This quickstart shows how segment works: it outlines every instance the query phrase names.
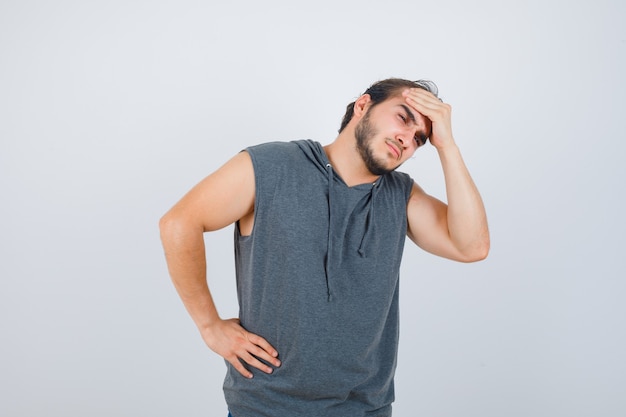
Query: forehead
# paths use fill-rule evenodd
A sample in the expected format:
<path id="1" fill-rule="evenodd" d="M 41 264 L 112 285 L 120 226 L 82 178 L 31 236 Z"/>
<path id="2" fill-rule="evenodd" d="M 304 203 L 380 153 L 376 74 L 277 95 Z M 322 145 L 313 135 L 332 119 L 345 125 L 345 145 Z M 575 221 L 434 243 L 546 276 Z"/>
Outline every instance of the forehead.
<path id="1" fill-rule="evenodd" d="M 377 107 L 383 107 L 390 111 L 401 111 L 413 116 L 414 122 L 418 127 L 422 129 L 426 132 L 430 132 L 431 122 L 428 118 L 409 106 L 406 102 L 405 98 L 399 94 L 396 94 L 378 105 Z"/>

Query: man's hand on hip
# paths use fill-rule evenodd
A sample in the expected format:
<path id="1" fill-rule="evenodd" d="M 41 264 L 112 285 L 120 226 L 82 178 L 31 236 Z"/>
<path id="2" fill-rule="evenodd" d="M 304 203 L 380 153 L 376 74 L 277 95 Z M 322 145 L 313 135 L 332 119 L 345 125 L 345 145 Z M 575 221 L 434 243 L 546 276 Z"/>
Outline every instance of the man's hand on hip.
<path id="1" fill-rule="evenodd" d="M 219 320 L 211 326 L 204 329 L 201 332 L 203 338 L 208 347 L 228 361 L 232 366 L 246 378 L 252 378 L 253 374 L 243 365 L 241 361 L 268 374 L 273 372 L 273 368 L 263 363 L 260 359 L 269 363 L 275 367 L 279 367 L 281 363 L 278 358 L 278 352 L 263 338 L 244 329 L 240 324 L 239 319 L 230 319 L 228 320 Z"/>

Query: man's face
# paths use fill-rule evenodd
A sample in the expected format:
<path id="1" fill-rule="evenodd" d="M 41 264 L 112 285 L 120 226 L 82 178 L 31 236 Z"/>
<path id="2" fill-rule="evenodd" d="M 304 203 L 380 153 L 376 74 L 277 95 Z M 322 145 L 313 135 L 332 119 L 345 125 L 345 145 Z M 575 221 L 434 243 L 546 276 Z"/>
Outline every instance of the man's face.
<path id="1" fill-rule="evenodd" d="M 416 149 L 425 143 L 432 127 L 430 121 L 415 110 L 409 107 L 402 96 L 395 96 L 368 109 L 355 128 L 356 146 L 368 170 L 375 175 L 383 175 L 394 170 L 413 155 Z"/>

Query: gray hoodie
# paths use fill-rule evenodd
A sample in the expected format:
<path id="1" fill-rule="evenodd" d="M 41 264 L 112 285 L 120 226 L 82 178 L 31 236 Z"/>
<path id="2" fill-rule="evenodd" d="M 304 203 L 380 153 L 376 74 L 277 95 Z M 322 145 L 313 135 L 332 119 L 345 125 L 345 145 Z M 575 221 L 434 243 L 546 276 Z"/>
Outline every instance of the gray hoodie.
<path id="1" fill-rule="evenodd" d="M 398 288 L 399 268 L 407 230 L 406 207 L 413 182 L 405 173 L 393 172 L 382 176 L 374 183 L 348 187 L 333 169 L 320 144 L 309 140 L 289 142 L 274 142 L 247 148 L 254 166 L 256 190 L 254 227 L 250 236 L 242 236 L 235 227 L 235 260 L 241 323 L 246 329 L 263 337 L 278 350 L 282 365 L 269 375 L 251 368 L 255 378 L 245 379 L 229 363 L 224 388 L 227 403 L 233 417 L 331 417 L 390 416 L 394 398 L 393 379 L 395 370 L 398 338 Z"/>

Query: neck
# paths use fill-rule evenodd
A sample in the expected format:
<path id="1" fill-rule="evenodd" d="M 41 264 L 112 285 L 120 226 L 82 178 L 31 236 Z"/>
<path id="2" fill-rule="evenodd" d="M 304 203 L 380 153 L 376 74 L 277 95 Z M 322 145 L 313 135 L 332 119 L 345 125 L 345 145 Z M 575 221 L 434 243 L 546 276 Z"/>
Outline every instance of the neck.
<path id="1" fill-rule="evenodd" d="M 376 182 L 379 176 L 373 174 L 367 169 L 359 152 L 356 146 L 356 139 L 352 130 L 346 127 L 332 143 L 324 147 L 327 156 L 333 168 L 341 177 L 346 184 L 351 187 L 356 185 Z"/>

